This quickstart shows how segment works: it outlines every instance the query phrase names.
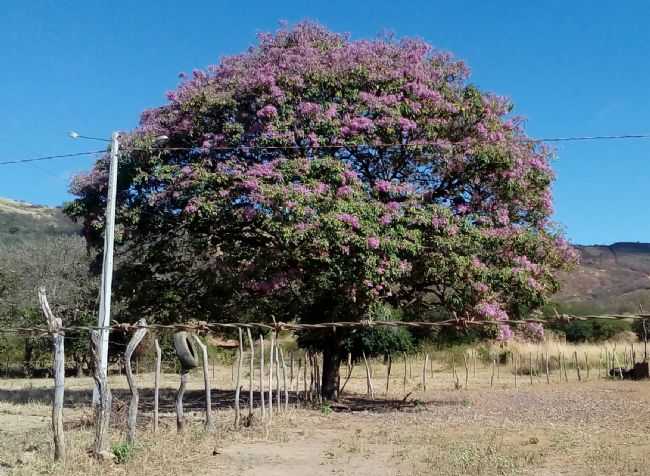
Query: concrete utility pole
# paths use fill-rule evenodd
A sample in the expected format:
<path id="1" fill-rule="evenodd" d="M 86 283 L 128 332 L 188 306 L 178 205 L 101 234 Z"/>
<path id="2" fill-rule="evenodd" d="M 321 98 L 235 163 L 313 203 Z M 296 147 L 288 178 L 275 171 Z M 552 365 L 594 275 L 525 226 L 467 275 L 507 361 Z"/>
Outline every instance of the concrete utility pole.
<path id="1" fill-rule="evenodd" d="M 106 327 L 110 325 L 112 279 L 113 267 L 114 233 L 116 202 L 117 174 L 118 170 L 119 132 L 112 133 L 107 201 L 107 205 L 105 217 L 104 249 L 101 281 L 100 298 L 100 304 L 98 322 L 98 327 Z M 100 334 L 99 347 L 101 368 L 107 376 L 109 329 L 101 329 Z M 97 389 L 95 389 L 94 396 L 94 401 L 97 396 Z"/>

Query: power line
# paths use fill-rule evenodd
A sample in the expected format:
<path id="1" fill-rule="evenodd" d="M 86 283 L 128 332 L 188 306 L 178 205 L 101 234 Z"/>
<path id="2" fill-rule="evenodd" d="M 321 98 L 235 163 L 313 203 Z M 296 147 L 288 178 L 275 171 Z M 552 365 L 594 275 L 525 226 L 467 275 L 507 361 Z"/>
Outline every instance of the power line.
<path id="1" fill-rule="evenodd" d="M 223 146 L 211 147 L 210 150 L 217 151 L 256 150 L 314 150 L 352 148 L 356 149 L 365 148 L 371 149 L 404 147 L 409 148 L 414 148 L 432 146 L 441 146 L 439 142 L 422 142 L 420 143 L 407 143 L 365 144 L 347 143 L 327 145 L 319 145 L 301 146 L 297 145 L 277 146 L 261 146 L 251 145 Z M 580 136 L 554 137 L 531 139 L 531 142 L 539 143 L 548 142 L 568 142 L 614 140 L 645 139 L 650 139 L 650 134 L 624 134 L 620 135 Z M 104 153 L 106 150 L 84 152 L 37 157 L 28 159 L 14 160 L 0 162 L 0 165 L 7 165 L 76 157 Z M 194 151 L 202 148 L 196 147 L 168 147 L 134 148 L 130 150 L 148 151 Z M 105 140 L 100 138 L 91 138 L 97 140 Z"/>
<path id="2" fill-rule="evenodd" d="M 0 165 L 18 164 L 25 163 L 58 159 L 70 158 L 84 156 L 92 155 L 107 152 L 104 150 L 99 150 L 97 151 L 91 151 L 75 153 L 56 155 L 45 156 L 26 159 L 4 161 L 0 163 Z"/>
<path id="3" fill-rule="evenodd" d="M 560 142 L 577 141 L 600 140 L 611 140 L 634 139 L 645 139 L 650 138 L 650 134 L 625 134 L 621 135 L 613 135 L 591 136 L 560 137 L 550 138 L 545 138 L 534 140 L 537 142 Z"/>

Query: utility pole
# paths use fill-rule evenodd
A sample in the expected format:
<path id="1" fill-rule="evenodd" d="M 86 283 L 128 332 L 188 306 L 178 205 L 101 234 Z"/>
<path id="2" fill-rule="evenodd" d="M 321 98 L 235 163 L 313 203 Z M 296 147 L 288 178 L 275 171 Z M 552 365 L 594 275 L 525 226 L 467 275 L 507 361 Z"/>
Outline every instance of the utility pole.
<path id="1" fill-rule="evenodd" d="M 119 132 L 114 132 L 112 136 L 110 156 L 109 179 L 108 183 L 107 206 L 105 216 L 104 248 L 100 295 L 100 304 L 98 322 L 98 327 L 107 327 L 110 325 L 111 307 L 111 296 L 113 265 L 114 233 L 118 163 L 119 141 Z M 105 372 L 104 375 L 108 375 L 107 369 L 108 363 L 108 351 L 109 329 L 101 329 L 99 342 L 100 364 L 101 368 Z M 96 387 L 92 397 L 95 402 L 99 395 Z"/>

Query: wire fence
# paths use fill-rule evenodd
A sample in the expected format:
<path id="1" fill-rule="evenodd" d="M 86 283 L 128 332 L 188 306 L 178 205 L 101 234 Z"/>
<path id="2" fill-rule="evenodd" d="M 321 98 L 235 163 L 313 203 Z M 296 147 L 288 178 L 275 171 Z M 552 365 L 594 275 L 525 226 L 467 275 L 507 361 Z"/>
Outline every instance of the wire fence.
<path id="1" fill-rule="evenodd" d="M 292 331 L 345 328 L 375 328 L 384 327 L 395 328 L 400 327 L 429 329 L 433 328 L 448 327 L 465 328 L 500 325 L 515 325 L 565 323 L 576 321 L 601 320 L 641 320 L 650 319 L 650 314 L 610 314 L 581 316 L 566 314 L 560 314 L 550 318 L 538 318 L 495 320 L 450 319 L 438 321 L 415 321 L 369 320 L 311 323 L 283 322 L 214 322 L 200 321 L 180 323 L 160 324 L 155 323 L 143 325 L 138 323 L 114 323 L 108 326 L 84 326 L 80 325 L 62 326 L 55 331 L 48 327 L 41 326 L 7 327 L 0 328 L 0 334 L 9 334 L 26 335 L 32 337 L 46 337 L 57 333 L 74 332 L 113 331 L 132 332 L 143 328 L 151 330 L 155 329 L 194 332 L 199 333 L 208 333 L 226 329 L 254 329 L 272 331 Z"/>

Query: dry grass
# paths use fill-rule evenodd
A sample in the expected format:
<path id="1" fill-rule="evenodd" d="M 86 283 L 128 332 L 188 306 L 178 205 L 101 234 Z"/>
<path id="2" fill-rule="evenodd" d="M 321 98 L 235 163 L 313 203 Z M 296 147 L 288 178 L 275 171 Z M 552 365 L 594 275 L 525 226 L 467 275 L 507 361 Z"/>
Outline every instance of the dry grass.
<path id="1" fill-rule="evenodd" d="M 519 377 L 515 389 L 515 376 L 510 364 L 500 366 L 492 379 L 492 366 L 477 358 L 475 374 L 473 357 L 468 359 L 467 375 L 462 361 L 455 360 L 456 376 L 448 359 L 436 360 L 427 369 L 427 391 L 422 388 L 423 360 L 408 361 L 404 385 L 404 363 L 399 359 L 393 363 L 388 394 L 384 397 L 387 369 L 380 360 L 371 362 L 378 401 L 365 399 L 365 369 L 357 365 L 346 388 L 347 398 L 331 408 L 292 409 L 286 414 L 276 415 L 270 425 L 255 419 L 251 427 L 233 431 L 231 368 L 222 366 L 215 369 L 217 421 L 217 432 L 208 434 L 202 429 L 202 378 L 198 371 L 190 377 L 188 406 L 191 423 L 185 434 L 177 435 L 170 405 L 179 376 L 167 373 L 163 379 L 163 414 L 161 431 L 154 435 L 150 430 L 150 391 L 142 392 L 137 446 L 123 450 L 129 458 L 121 464 L 97 462 L 88 456 L 87 449 L 92 443 L 89 408 L 92 379 L 68 379 L 65 413 L 67 448 L 66 465 L 53 463 L 49 423 L 51 380 L 0 380 L 0 475 L 63 474 L 73 476 L 92 474 L 124 475 L 175 474 L 278 475 L 462 475 L 649 474 L 647 424 L 650 419 L 650 383 L 605 379 L 592 372 L 588 381 L 577 382 L 576 372 L 570 372 L 568 384 L 556 371 L 547 385 L 544 375 Z M 516 352 L 572 352 L 571 347 L 552 344 L 543 349 L 519 345 Z M 125 397 L 125 377 L 111 376 L 111 383 L 119 399 Z M 111 444 L 118 446 L 124 441 L 123 426 L 118 414 Z M 150 389 L 153 381 L 151 373 L 138 375 L 140 387 Z M 577 346 L 576 351 L 597 357 L 600 347 Z M 247 390 L 247 370 L 242 381 Z"/>

